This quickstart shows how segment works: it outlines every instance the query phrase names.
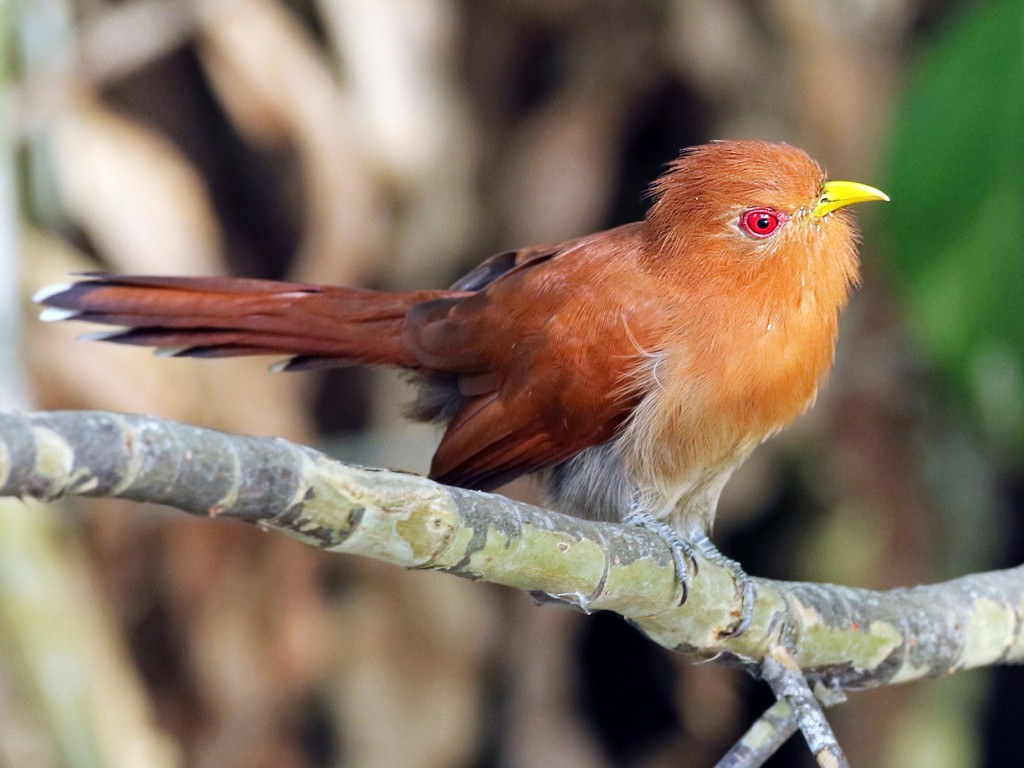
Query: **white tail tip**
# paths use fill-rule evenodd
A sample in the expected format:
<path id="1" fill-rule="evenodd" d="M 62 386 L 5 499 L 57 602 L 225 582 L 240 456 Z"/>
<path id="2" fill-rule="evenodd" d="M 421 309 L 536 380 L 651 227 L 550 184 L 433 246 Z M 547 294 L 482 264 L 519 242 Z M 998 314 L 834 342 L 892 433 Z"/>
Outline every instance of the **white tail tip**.
<path id="1" fill-rule="evenodd" d="M 175 357 L 189 348 L 188 346 L 167 346 L 165 347 L 158 347 L 154 349 L 153 354 L 158 357 L 165 358 Z"/>
<path id="2" fill-rule="evenodd" d="M 109 339 L 114 338 L 124 333 L 129 329 L 126 328 L 119 328 L 114 330 L 90 332 L 82 334 L 77 337 L 77 340 L 84 341 L 105 341 Z"/>
<path id="3" fill-rule="evenodd" d="M 57 322 L 74 318 L 80 315 L 80 311 L 54 307 L 47 307 L 39 313 L 39 319 L 44 322 Z"/>
<path id="4" fill-rule="evenodd" d="M 34 293 L 31 300 L 35 303 L 42 303 L 47 299 L 53 296 L 66 291 L 72 287 L 72 283 L 61 283 L 57 284 L 52 284 L 44 286 Z"/>

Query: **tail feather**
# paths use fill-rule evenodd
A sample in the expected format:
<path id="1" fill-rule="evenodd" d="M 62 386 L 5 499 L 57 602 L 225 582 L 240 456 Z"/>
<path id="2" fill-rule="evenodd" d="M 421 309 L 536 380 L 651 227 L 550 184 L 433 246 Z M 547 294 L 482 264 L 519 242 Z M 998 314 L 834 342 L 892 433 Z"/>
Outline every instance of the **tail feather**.
<path id="1" fill-rule="evenodd" d="M 403 343 L 402 331 L 407 313 L 416 304 L 436 298 L 457 295 L 445 290 L 398 293 L 237 278 L 120 276 L 89 274 L 84 281 L 40 291 L 35 299 L 46 307 L 43 318 L 91 321 L 125 329 L 93 337 L 117 343 L 164 348 L 173 356 L 215 357 L 267 354 L 295 355 L 297 359 L 282 369 L 295 370 L 328 365 L 365 364 L 393 365 L 420 371 L 424 366 Z"/>

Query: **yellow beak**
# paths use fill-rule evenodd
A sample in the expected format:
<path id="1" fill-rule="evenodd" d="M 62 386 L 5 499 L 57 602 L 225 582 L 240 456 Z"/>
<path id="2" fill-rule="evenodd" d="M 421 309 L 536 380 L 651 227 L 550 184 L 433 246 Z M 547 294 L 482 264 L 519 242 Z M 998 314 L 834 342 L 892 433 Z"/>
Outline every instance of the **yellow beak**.
<path id="1" fill-rule="evenodd" d="M 873 187 L 861 183 L 846 181 L 829 181 L 824 186 L 822 195 L 816 207 L 812 210 L 811 215 L 815 218 L 820 218 L 842 207 L 856 203 L 878 200 L 883 201 L 889 201 L 889 197 L 883 192 Z"/>

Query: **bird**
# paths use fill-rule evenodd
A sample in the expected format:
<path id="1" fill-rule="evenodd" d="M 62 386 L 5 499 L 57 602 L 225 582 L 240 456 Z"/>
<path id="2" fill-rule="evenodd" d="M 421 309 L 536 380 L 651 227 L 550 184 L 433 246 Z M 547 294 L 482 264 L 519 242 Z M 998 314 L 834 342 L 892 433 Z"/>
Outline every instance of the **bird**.
<path id="1" fill-rule="evenodd" d="M 654 529 L 671 543 L 684 602 L 695 551 L 731 569 L 743 607 L 733 635 L 747 629 L 755 595 L 744 569 L 717 551 L 709 537 L 723 485 L 755 448 L 809 409 L 833 362 L 840 311 L 859 282 L 858 233 L 847 205 L 890 198 L 873 186 L 829 179 L 822 167 L 794 145 L 754 140 L 720 140 L 685 149 L 650 186 L 651 206 L 642 220 L 560 243 L 504 251 L 487 259 L 447 289 L 398 292 L 228 277 L 127 276 L 85 272 L 77 282 L 46 287 L 35 295 L 45 321 L 77 320 L 116 326 L 113 330 L 85 335 L 88 339 L 154 347 L 164 356 L 212 358 L 240 355 L 286 355 L 273 369 L 291 371 L 350 365 L 390 366 L 408 371 L 417 389 L 407 415 L 445 428 L 432 459 L 429 476 L 443 484 L 490 491 L 522 475 L 537 475 L 552 508 L 578 517 L 632 523 Z"/>

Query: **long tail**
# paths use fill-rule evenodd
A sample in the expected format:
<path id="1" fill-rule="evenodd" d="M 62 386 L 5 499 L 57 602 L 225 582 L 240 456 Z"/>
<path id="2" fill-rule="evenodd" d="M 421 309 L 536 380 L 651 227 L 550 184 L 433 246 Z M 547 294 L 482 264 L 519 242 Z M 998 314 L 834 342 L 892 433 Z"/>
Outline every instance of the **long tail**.
<path id="1" fill-rule="evenodd" d="M 46 307 L 40 318 L 51 321 L 74 319 L 121 327 L 114 331 L 86 335 L 91 339 L 158 348 L 158 353 L 168 356 L 215 357 L 269 354 L 292 356 L 274 368 L 282 371 L 357 364 L 391 365 L 415 370 L 424 368 L 403 343 L 402 330 L 407 312 L 415 305 L 432 299 L 459 296 L 458 292 L 440 291 L 389 293 L 361 289 L 236 278 L 120 276 L 88 273 L 81 282 L 50 286 L 39 291 L 33 299 Z"/>

